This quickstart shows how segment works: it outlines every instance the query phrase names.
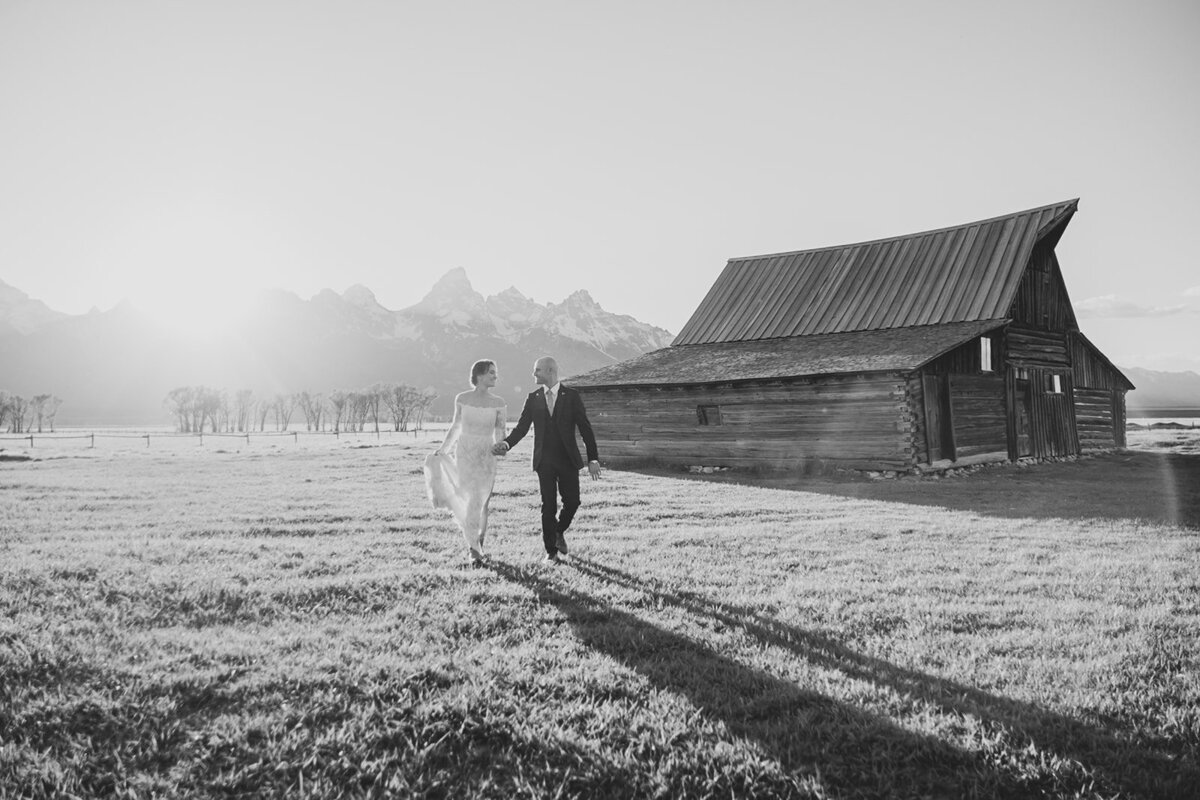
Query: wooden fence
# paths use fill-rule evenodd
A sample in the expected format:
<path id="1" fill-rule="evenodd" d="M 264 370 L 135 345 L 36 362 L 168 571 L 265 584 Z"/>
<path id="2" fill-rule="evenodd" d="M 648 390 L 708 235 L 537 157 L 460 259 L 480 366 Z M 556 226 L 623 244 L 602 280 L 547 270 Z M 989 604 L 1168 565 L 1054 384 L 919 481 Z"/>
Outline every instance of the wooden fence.
<path id="1" fill-rule="evenodd" d="M 356 431 L 264 431 L 232 433 L 197 432 L 193 433 L 154 432 L 118 433 L 92 432 L 84 433 L 61 433 L 53 432 L 10 434 L 0 435 L 0 441 L 28 442 L 30 449 L 36 449 L 38 441 L 46 443 L 74 440 L 87 440 L 89 448 L 95 448 L 97 439 L 144 440 L 146 447 L 151 447 L 151 439 L 162 439 L 174 441 L 195 440 L 203 446 L 205 439 L 238 439 L 250 444 L 252 439 L 274 439 L 291 438 L 294 443 L 299 443 L 300 437 L 360 438 L 370 436 L 379 439 L 385 436 L 407 435 L 415 438 L 437 432 L 426 428 L 398 431 L 389 429 Z"/>

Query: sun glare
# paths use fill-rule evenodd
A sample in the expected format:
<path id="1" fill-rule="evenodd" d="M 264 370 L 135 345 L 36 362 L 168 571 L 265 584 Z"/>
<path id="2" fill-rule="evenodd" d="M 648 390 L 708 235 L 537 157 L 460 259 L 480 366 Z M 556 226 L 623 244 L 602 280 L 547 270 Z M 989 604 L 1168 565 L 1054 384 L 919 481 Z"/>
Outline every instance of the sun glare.
<path id="1" fill-rule="evenodd" d="M 134 305 L 172 335 L 196 342 L 212 341 L 231 335 L 246 320 L 249 312 L 250 293 L 198 286 L 144 293 L 134 300 Z"/>

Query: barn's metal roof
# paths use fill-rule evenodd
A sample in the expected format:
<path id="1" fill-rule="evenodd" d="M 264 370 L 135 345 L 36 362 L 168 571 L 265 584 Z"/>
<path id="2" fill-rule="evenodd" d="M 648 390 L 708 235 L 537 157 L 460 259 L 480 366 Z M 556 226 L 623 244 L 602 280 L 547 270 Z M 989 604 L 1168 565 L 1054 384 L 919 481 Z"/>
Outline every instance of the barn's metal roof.
<path id="1" fill-rule="evenodd" d="M 1007 323 L 1007 318 L 881 331 L 863 331 L 740 342 L 721 342 L 691 345 L 674 345 L 566 380 L 571 386 L 596 388 L 648 385 L 697 385 L 738 381 L 769 380 L 816 375 L 885 371 L 909 371 L 919 367 L 951 349 Z"/>
<path id="2" fill-rule="evenodd" d="M 1044 238 L 1055 242 L 1079 204 L 1075 199 L 999 217 L 942 229 L 843 246 L 732 259 L 673 343 L 679 345 L 733 342 L 903 328 L 1006 318 L 1035 244 Z"/>

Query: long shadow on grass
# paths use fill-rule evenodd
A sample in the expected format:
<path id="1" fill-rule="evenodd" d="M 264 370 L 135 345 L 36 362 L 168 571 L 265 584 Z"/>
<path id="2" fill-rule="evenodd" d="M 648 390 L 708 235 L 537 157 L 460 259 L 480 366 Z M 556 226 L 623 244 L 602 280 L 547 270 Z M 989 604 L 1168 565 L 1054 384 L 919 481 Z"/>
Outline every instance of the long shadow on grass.
<path id="1" fill-rule="evenodd" d="M 560 586 L 536 574 L 494 561 L 488 564 L 500 577 L 531 589 L 541 602 L 551 604 L 564 614 L 582 642 L 644 675 L 656 688 L 685 696 L 709 721 L 724 726 L 731 736 L 753 742 L 794 780 L 788 795 L 807 796 L 803 785 L 812 781 L 837 796 L 910 797 L 1021 796 L 1037 787 L 981 765 L 974 757 L 936 738 L 907 731 L 888 719 L 804 688 L 716 652 L 702 642 L 662 628 L 574 588 Z M 575 560 L 580 571 L 597 578 L 640 587 L 634 578 Z M 775 797 L 781 787 L 743 786 L 738 789 L 755 797 L 767 790 Z M 655 596 L 692 611 L 690 601 L 657 592 Z M 805 656 L 820 657 L 820 647 L 799 647 Z"/>
<path id="2" fill-rule="evenodd" d="M 886 480 L 852 477 L 782 473 L 755 474 L 737 471 L 707 475 L 657 469 L 640 469 L 635 472 L 681 480 L 730 483 L 851 498 L 962 510 L 999 518 L 1140 520 L 1189 528 L 1200 528 L 1200 456 L 1151 452 L 1129 452 L 1099 455 L 1072 462 L 1040 463 L 1024 466 L 1005 464 L 940 479 L 910 476 Z"/>
<path id="3" fill-rule="evenodd" d="M 888 759 L 918 765 L 904 776 L 914 783 L 899 794 L 922 790 L 923 772 L 940 772 L 945 780 L 961 780 L 961 766 L 973 760 L 967 770 L 989 775 L 985 781 L 1003 792 L 1072 792 L 1087 786 L 1087 775 L 1096 779 L 1095 791 L 1120 789 L 1132 796 L 1169 797 L 1191 796 L 1200 786 L 1194 751 L 1180 739 L 1160 743 L 1158 750 L 1138 743 L 1136 731 L 1089 723 L 862 654 L 826 635 L 790 626 L 747 609 L 694 594 L 664 591 L 638 576 L 584 559 L 574 558 L 568 563 L 587 576 L 644 594 L 655 601 L 716 622 L 824 668 L 836 670 L 850 678 L 888 688 L 911 706 L 925 704 L 951 719 L 971 717 L 981 721 L 993 738 L 1005 745 L 994 756 L 1004 759 L 1016 752 L 1031 755 L 1030 764 L 1008 763 L 1003 770 L 940 742 L 912 735 L 881 719 L 844 705 L 838 711 L 846 721 L 836 748 L 821 747 L 829 742 L 803 741 L 804 731 L 787 731 L 788 735 L 801 737 L 797 751 L 778 754 L 794 765 L 794 755 L 813 765 L 811 749 L 819 753 L 814 762 L 825 776 L 839 775 L 840 781 L 855 787 L 855 775 L 841 774 L 840 763 L 828 761 L 861 748 L 878 747 L 882 739 L 889 745 Z M 712 653 L 702 653 L 701 658 L 725 662 L 726 668 L 713 674 L 719 681 L 689 682 L 686 662 L 664 672 L 660 667 L 666 654 L 696 652 L 704 647 L 623 612 L 609 612 L 625 619 L 638 636 L 644 636 L 648 646 L 622 658 L 641 671 L 687 693 L 701 706 L 722 716 L 732 729 L 771 746 L 779 733 L 770 720 L 743 719 L 731 708 L 710 701 L 733 686 L 764 684 L 761 694 L 781 693 L 767 713 L 775 714 L 789 698 L 800 705 L 837 702 L 798 690 L 795 686 Z M 536 579 L 534 588 L 567 611 L 598 606 L 598 601 L 558 590 Z M 1058 779 L 1044 772 L 1031 782 L 1037 766 L 1056 755 L 1083 768 L 1063 767 Z M 814 739 L 827 735 L 817 730 Z M 966 792 L 967 784 L 954 788 Z"/>

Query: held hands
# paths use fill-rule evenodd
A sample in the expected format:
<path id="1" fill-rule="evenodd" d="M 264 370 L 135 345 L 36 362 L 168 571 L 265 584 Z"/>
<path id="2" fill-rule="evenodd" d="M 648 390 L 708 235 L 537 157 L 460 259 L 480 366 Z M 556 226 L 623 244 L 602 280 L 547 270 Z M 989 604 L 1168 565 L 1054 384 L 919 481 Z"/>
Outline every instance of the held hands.
<path id="1" fill-rule="evenodd" d="M 509 445 L 505 442 L 501 441 L 493 445 L 491 449 L 492 454 L 496 456 L 502 456 L 506 455 L 509 449 Z"/>

